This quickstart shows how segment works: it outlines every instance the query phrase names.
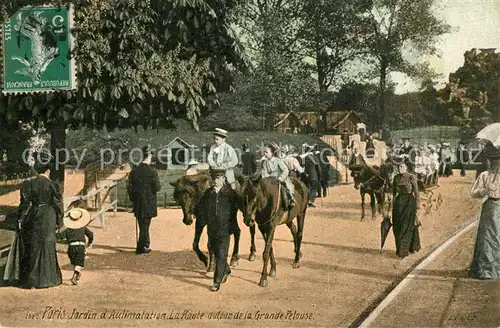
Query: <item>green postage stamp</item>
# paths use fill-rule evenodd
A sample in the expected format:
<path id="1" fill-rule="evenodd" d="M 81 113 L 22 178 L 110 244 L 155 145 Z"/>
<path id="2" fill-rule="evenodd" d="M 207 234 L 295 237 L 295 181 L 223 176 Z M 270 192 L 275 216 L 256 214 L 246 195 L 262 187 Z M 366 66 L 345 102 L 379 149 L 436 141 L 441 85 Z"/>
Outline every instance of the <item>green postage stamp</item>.
<path id="1" fill-rule="evenodd" d="M 71 6 L 66 7 L 44 6 L 42 7 L 24 7 L 17 12 L 2 24 L 3 83 L 2 92 L 6 94 L 40 92 L 54 92 L 60 90 L 69 90 L 76 89 L 76 69 L 71 50 L 74 45 L 74 39 L 71 32 L 73 25 L 73 14 Z"/>

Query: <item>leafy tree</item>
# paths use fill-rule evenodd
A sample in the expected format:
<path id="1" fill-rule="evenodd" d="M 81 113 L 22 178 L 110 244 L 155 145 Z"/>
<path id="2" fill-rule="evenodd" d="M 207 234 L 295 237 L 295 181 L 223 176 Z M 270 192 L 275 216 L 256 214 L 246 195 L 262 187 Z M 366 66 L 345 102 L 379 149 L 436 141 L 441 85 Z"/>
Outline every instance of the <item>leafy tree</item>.
<path id="1" fill-rule="evenodd" d="M 99 129 L 106 127 L 114 130 L 122 120 L 132 121 L 135 126 L 141 125 L 145 128 L 158 125 L 159 121 L 171 118 L 176 113 L 184 113 L 198 130 L 197 122 L 202 110 L 211 104 L 218 104 L 217 93 L 228 89 L 232 82 L 231 75 L 233 70 L 246 69 L 247 65 L 242 48 L 230 25 L 232 12 L 239 5 L 238 1 L 175 0 L 166 2 L 158 0 L 104 0 L 98 1 L 78 0 L 73 2 L 75 10 L 75 24 L 79 30 L 74 52 L 76 56 L 78 88 L 77 92 L 64 92 L 48 94 L 9 96 L 0 108 L 2 119 L 12 124 L 33 119 L 37 122 L 45 122 L 51 131 L 52 150 L 65 147 L 65 128 L 76 127 L 82 124 Z M 23 6 L 45 4 L 40 0 L 6 0 L 2 6 L 3 18 L 9 17 Z M 64 167 L 53 177 L 64 181 Z M 64 5 L 62 0 L 55 0 L 56 4 Z"/>
<path id="2" fill-rule="evenodd" d="M 340 73 L 347 63 L 351 62 L 366 51 L 364 44 L 368 20 L 365 15 L 370 8 L 371 0 L 359 0 L 347 1 L 341 4 L 336 0 L 305 0 L 302 5 L 298 19 L 300 27 L 297 32 L 301 47 L 304 55 L 315 59 L 314 69 L 317 74 L 319 91 L 325 93 L 339 77 L 337 73 Z"/>
<path id="3" fill-rule="evenodd" d="M 317 92 L 316 83 L 311 74 L 311 69 L 304 63 L 299 42 L 300 42 L 298 32 L 300 27 L 298 19 L 302 4 L 301 0 L 250 0 L 238 10 L 238 25 L 240 29 L 254 67 L 253 72 L 244 80 L 243 84 L 251 85 L 253 89 L 249 98 L 261 117 L 271 118 L 276 111 L 284 111 L 297 109 L 311 101 Z M 263 128 L 267 125 L 264 121 Z M 266 119 L 268 123 L 273 121 Z"/>
<path id="4" fill-rule="evenodd" d="M 402 72 L 412 77 L 422 77 L 426 78 L 433 75 L 427 63 L 412 64 L 404 58 L 403 53 L 405 49 L 411 48 L 415 56 L 436 53 L 435 42 L 438 37 L 450 31 L 450 26 L 440 21 L 433 15 L 431 9 L 435 0 L 373 0 L 373 7 L 370 13 L 371 23 L 368 32 L 369 37 L 367 44 L 368 49 L 371 54 L 379 76 L 379 109 L 384 122 L 386 114 L 385 103 L 385 93 L 388 74 L 392 72 Z"/>

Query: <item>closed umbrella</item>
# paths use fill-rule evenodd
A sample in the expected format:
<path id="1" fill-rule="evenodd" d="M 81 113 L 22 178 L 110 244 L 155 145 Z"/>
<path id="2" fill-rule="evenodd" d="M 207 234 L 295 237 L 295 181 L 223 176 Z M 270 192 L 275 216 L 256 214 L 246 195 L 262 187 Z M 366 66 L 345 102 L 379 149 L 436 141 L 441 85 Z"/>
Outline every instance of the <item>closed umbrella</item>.
<path id="1" fill-rule="evenodd" d="M 381 236 L 381 249 L 382 249 L 384 245 L 388 234 L 392 226 L 389 216 L 384 216 L 384 218 L 381 224 L 380 230 Z"/>

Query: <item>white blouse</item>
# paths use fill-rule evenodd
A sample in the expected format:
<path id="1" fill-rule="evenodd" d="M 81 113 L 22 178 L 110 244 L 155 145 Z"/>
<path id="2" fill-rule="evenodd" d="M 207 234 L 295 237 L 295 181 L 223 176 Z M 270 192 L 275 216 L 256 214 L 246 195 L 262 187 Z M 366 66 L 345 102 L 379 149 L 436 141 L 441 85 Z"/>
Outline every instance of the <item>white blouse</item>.
<path id="1" fill-rule="evenodd" d="M 470 193 L 473 198 L 482 198 L 486 196 L 493 198 L 500 198 L 500 174 L 497 175 L 495 179 L 495 172 L 483 171 L 478 177 L 474 183 L 470 188 Z"/>

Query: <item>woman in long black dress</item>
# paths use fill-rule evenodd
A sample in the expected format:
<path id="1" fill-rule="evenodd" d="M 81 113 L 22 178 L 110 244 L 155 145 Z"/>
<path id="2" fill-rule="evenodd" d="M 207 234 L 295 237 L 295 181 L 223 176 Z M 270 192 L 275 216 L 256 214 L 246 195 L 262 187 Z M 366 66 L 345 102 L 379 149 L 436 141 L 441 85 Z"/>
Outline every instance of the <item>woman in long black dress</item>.
<path id="1" fill-rule="evenodd" d="M 418 209 L 420 205 L 420 199 L 417 181 L 415 175 L 408 173 L 405 164 L 399 161 L 398 166 L 399 173 L 394 177 L 393 186 L 393 192 L 394 200 L 392 214 L 393 231 L 396 245 L 396 253 L 398 257 L 403 258 L 410 254 L 420 250 L 420 241 L 418 227 L 420 224 L 418 217 Z"/>
<path id="2" fill-rule="evenodd" d="M 31 208 L 25 218 L 19 224 L 20 252 L 19 284 L 25 288 L 43 288 L 57 286 L 62 283 L 62 274 L 58 263 L 56 249 L 56 229 L 63 226 L 63 204 L 58 186 L 49 179 L 50 164 L 48 164 L 50 155 L 43 153 L 35 157 L 36 162 L 34 168 L 38 174 L 34 179 L 23 182 L 21 186 L 21 202 L 18 209 L 19 217 L 28 210 L 31 202 Z"/>

